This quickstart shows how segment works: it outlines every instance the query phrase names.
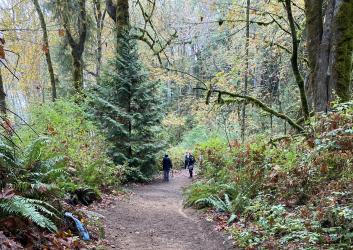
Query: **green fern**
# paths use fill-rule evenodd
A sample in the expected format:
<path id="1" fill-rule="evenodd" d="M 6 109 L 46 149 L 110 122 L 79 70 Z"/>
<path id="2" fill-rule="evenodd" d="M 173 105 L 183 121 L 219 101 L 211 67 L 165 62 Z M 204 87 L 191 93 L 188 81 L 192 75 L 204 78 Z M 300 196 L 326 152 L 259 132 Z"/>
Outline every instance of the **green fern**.
<path id="1" fill-rule="evenodd" d="M 56 189 L 56 185 L 52 183 L 54 179 L 55 181 L 62 177 L 67 175 L 67 174 L 62 163 L 64 163 L 64 157 L 60 156 L 56 157 L 49 157 L 43 154 L 45 148 L 50 140 L 46 137 L 42 137 L 33 141 L 24 151 L 22 155 L 22 159 L 21 163 L 23 169 L 31 169 L 31 171 L 25 171 L 20 174 L 18 178 L 14 182 L 13 180 L 13 185 L 17 190 L 22 192 L 24 196 L 37 199 L 38 195 L 43 196 L 43 192 L 53 191 Z"/>
<path id="2" fill-rule="evenodd" d="M 224 194 L 224 200 L 217 196 L 211 196 L 206 198 L 200 199 L 195 202 L 197 204 L 202 203 L 202 204 L 211 206 L 220 212 L 229 213 L 230 215 L 227 222 L 228 225 L 232 224 L 237 218 L 236 214 L 234 213 L 233 212 L 233 205 L 228 194 Z"/>
<path id="3" fill-rule="evenodd" d="M 33 182 L 38 181 L 50 181 L 50 180 L 59 178 L 59 177 L 67 175 L 67 171 L 66 170 L 62 168 L 58 168 L 57 164 L 61 162 L 60 160 L 56 161 L 53 158 L 50 163 L 52 165 L 47 165 L 49 160 L 44 162 L 38 162 L 38 166 L 35 170 L 35 172 L 29 173 L 27 177 L 28 179 L 29 180 Z"/>
<path id="4" fill-rule="evenodd" d="M 15 183 L 14 182 L 13 187 L 14 189 L 22 193 L 22 195 L 33 198 L 38 197 L 42 197 L 44 192 L 46 193 L 51 192 L 57 191 L 58 188 L 56 184 L 50 183 L 52 184 L 45 183 L 38 181 L 32 183 L 25 181 L 19 181 Z"/>
<path id="5" fill-rule="evenodd" d="M 206 198 L 202 198 L 196 201 L 195 204 L 198 205 L 202 204 L 211 206 L 220 212 L 231 212 L 232 208 L 232 204 L 229 198 L 228 194 L 225 194 L 225 200 L 222 200 L 220 197 L 212 195 Z"/>
<path id="6" fill-rule="evenodd" d="M 6 144 L 2 141 L 0 139 L 0 168 L 7 168 L 16 167 L 18 166 L 18 162 L 17 162 L 15 157 L 14 148 Z"/>
<path id="7" fill-rule="evenodd" d="M 55 208 L 45 202 L 38 200 L 30 199 L 15 195 L 9 199 L 0 199 L 0 217 L 4 216 L 15 215 L 23 217 L 28 219 L 39 226 L 53 232 L 57 232 L 57 228 L 49 217 L 56 217 L 55 212 Z"/>
<path id="8" fill-rule="evenodd" d="M 232 202 L 231 202 L 229 197 L 228 194 L 224 194 L 224 197 L 225 201 L 224 202 L 229 212 L 232 208 Z"/>
<path id="9" fill-rule="evenodd" d="M 12 146 L 8 145 L 1 140 L 0 141 L 0 173 L 2 173 L 2 177 L 0 179 L 0 188 L 4 188 L 9 180 L 12 180 L 16 178 L 18 169 L 21 169 L 21 165 L 19 163 L 16 159 L 15 154 L 15 148 Z"/>
<path id="10" fill-rule="evenodd" d="M 33 164 L 41 159 L 42 149 L 50 140 L 48 137 L 39 137 L 39 138 L 35 140 L 29 145 L 28 145 L 24 151 L 23 156 L 23 162 L 25 166 L 29 166 Z"/>

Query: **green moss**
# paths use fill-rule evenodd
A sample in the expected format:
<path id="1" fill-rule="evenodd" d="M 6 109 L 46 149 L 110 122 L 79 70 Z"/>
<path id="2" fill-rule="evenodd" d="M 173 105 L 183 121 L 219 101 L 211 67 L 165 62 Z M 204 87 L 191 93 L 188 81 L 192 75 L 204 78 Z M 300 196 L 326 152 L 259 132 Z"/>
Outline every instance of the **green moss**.
<path id="1" fill-rule="evenodd" d="M 337 78 L 336 94 L 340 97 L 342 101 L 348 101 L 351 96 L 351 74 L 352 70 L 353 38 L 353 1 L 349 1 L 343 3 L 336 18 L 337 36 L 336 48 L 337 54 L 337 61 L 334 69 L 337 73 Z"/>

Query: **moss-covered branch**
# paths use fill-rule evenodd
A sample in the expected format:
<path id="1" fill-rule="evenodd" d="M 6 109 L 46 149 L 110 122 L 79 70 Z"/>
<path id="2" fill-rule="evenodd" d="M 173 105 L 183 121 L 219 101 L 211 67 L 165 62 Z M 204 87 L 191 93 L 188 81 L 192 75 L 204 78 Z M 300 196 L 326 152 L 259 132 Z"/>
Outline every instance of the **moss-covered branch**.
<path id="1" fill-rule="evenodd" d="M 206 103 L 209 104 L 212 93 L 217 93 L 218 95 L 218 103 L 221 100 L 223 95 L 231 97 L 237 99 L 239 98 L 247 101 L 257 106 L 266 112 L 286 121 L 294 128 L 300 132 L 304 132 L 304 128 L 297 123 L 289 117 L 286 115 L 275 110 L 271 108 L 261 101 L 251 96 L 228 92 L 229 91 L 224 91 L 215 89 L 211 89 L 199 88 L 197 89 L 207 90 Z"/>

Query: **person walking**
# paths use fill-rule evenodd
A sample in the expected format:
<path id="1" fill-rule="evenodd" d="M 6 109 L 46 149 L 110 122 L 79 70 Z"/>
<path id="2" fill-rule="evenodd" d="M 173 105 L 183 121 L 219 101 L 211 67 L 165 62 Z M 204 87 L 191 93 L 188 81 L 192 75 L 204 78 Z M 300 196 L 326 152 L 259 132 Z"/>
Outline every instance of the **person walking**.
<path id="1" fill-rule="evenodd" d="M 193 176 L 193 172 L 195 161 L 195 159 L 193 155 L 188 152 L 186 156 L 185 157 L 185 170 L 186 168 L 189 170 L 189 174 L 190 176 L 188 177 L 192 178 Z"/>
<path id="2" fill-rule="evenodd" d="M 165 154 L 165 156 L 163 158 L 163 167 L 164 177 L 164 181 L 168 182 L 169 180 L 169 173 L 172 168 L 172 162 L 168 155 L 169 154 Z"/>
<path id="3" fill-rule="evenodd" d="M 189 152 L 186 152 L 185 157 L 184 164 L 184 168 L 187 169 L 189 164 L 190 154 Z"/>

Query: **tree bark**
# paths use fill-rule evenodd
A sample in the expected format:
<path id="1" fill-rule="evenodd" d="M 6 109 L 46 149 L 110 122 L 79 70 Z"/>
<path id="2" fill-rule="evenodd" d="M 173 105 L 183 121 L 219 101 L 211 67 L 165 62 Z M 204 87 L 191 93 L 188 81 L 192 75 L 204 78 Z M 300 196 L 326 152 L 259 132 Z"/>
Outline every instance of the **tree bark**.
<path id="1" fill-rule="evenodd" d="M 294 18 L 292 12 L 291 4 L 291 0 L 285 0 L 285 6 L 287 14 L 291 32 L 292 42 L 292 53 L 291 62 L 293 71 L 296 81 L 298 87 L 300 92 L 300 96 L 302 109 L 305 121 L 309 118 L 309 108 L 306 95 L 304 83 L 304 80 L 300 72 L 298 62 L 298 53 L 299 41 L 297 37 L 297 32 L 296 30 Z"/>
<path id="2" fill-rule="evenodd" d="M 315 79 L 315 69 L 317 62 L 317 56 L 319 52 L 319 45 L 321 41 L 322 37 L 323 29 L 323 0 L 306 0 L 305 3 L 306 25 L 307 35 L 307 48 L 308 54 L 309 74 L 307 78 L 306 86 L 309 109 L 313 106 L 314 93 L 315 85 L 314 87 Z"/>
<path id="3" fill-rule="evenodd" d="M 245 56 L 245 61 L 246 59 L 245 66 L 246 64 L 244 83 L 244 95 L 247 95 L 248 89 L 248 85 L 249 65 L 249 48 L 250 28 L 250 0 L 247 0 L 246 17 L 246 37 Z M 243 103 L 242 111 L 242 115 L 241 132 L 241 138 L 243 144 L 245 142 L 246 124 L 246 102 Z"/>
<path id="4" fill-rule="evenodd" d="M 322 39 L 320 44 L 318 57 L 315 69 L 315 92 L 314 94 L 315 110 L 319 112 L 322 111 L 328 112 L 330 106 L 330 102 L 334 99 L 334 91 L 342 101 L 346 101 L 350 99 L 351 95 L 351 82 L 352 64 L 353 42 L 353 22 L 352 18 L 353 14 L 353 1 L 335 0 L 330 0 L 327 6 Z"/>
<path id="5" fill-rule="evenodd" d="M 74 87 L 77 92 L 78 93 L 80 93 L 82 91 L 83 87 L 83 67 L 82 58 L 81 60 L 80 56 L 76 55 L 74 51 L 72 53 L 72 57 L 73 63 L 72 61 L 73 69 L 73 75 Z"/>
<path id="6" fill-rule="evenodd" d="M 49 44 L 47 29 L 45 19 L 39 4 L 38 0 L 32 0 L 37 12 L 40 22 L 42 30 L 43 36 L 43 49 L 45 54 L 48 70 L 49 75 L 51 84 L 52 100 L 53 102 L 57 98 L 56 85 L 54 74 L 54 72 L 51 58 Z"/>
<path id="7" fill-rule="evenodd" d="M 117 0 L 115 5 L 112 0 L 106 0 L 106 3 L 107 11 L 109 15 L 116 24 L 117 32 L 119 33 L 124 28 L 129 25 L 129 1 L 127 0 Z"/>
<path id="8" fill-rule="evenodd" d="M 118 52 L 120 48 L 119 45 L 119 41 L 123 34 L 128 29 L 130 25 L 129 6 L 129 1 L 127 0 L 117 0 L 115 5 L 112 0 L 106 0 L 106 7 L 108 14 L 115 23 L 116 27 L 116 40 L 117 38 L 116 44 L 116 48 Z"/>
<path id="9" fill-rule="evenodd" d="M 4 86 L 1 70 L 1 67 L 0 69 L 0 111 L 2 114 L 6 114 L 6 96 Z"/>
<path id="10" fill-rule="evenodd" d="M 68 41 L 71 48 L 72 61 L 73 67 L 73 75 L 74 87 L 77 93 L 82 93 L 83 87 L 83 64 L 82 57 L 87 34 L 87 21 L 85 5 L 86 1 L 84 0 L 78 0 L 80 13 L 77 28 L 78 37 L 78 41 L 76 41 L 69 27 L 69 19 L 68 17 L 69 13 L 63 13 L 63 24 Z"/>
<path id="11" fill-rule="evenodd" d="M 352 84 L 351 80 L 352 74 L 353 43 L 353 0 L 346 1 L 337 1 L 335 20 L 334 27 L 333 44 L 334 48 L 333 53 L 333 60 L 331 82 L 330 84 L 335 91 L 338 97 L 344 102 L 350 100 L 352 92 Z M 334 96 L 330 95 L 330 100 L 332 100 Z"/>
<path id="12" fill-rule="evenodd" d="M 96 22 L 96 33 L 97 41 L 96 60 L 96 73 L 95 71 L 96 76 L 96 80 L 97 84 L 98 84 L 100 77 L 101 68 L 102 56 L 102 35 L 103 23 L 105 16 L 106 11 L 102 12 L 100 0 L 94 0 L 94 10 Z"/>

